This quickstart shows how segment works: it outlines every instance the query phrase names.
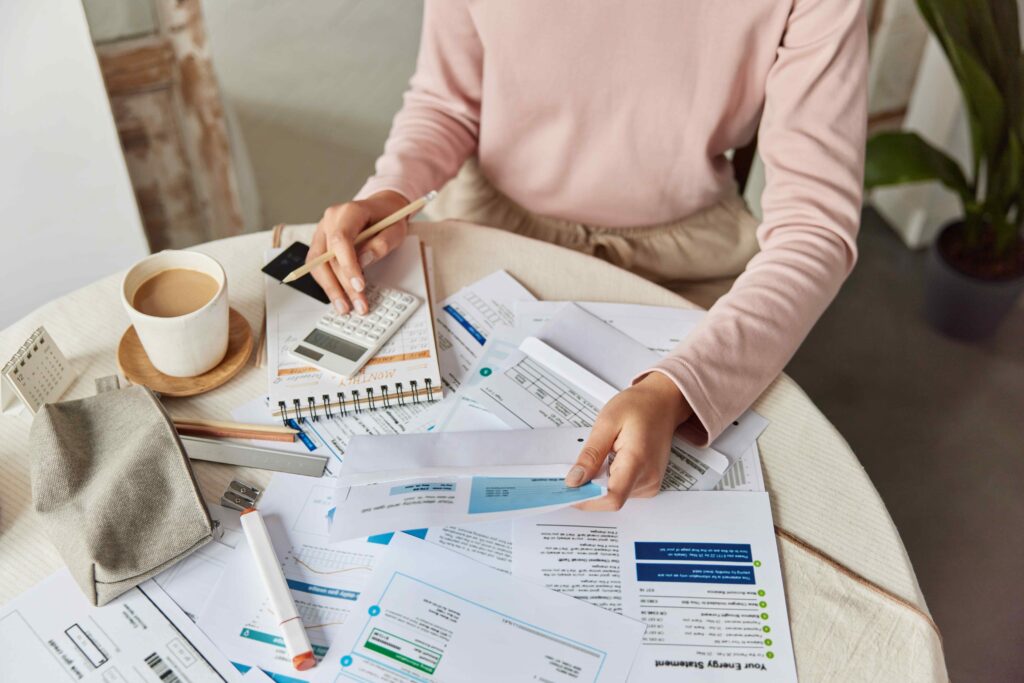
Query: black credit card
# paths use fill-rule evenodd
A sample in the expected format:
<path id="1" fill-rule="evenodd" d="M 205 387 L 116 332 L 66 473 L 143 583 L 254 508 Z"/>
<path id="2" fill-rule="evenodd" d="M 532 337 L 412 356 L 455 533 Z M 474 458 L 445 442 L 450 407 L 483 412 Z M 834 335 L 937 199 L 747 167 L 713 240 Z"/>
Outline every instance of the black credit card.
<path id="1" fill-rule="evenodd" d="M 304 265 L 309 248 L 306 244 L 296 241 L 275 258 L 264 266 L 261 271 L 280 281 L 294 270 Z M 328 296 L 309 273 L 300 278 L 286 284 L 325 304 L 330 303 Z"/>

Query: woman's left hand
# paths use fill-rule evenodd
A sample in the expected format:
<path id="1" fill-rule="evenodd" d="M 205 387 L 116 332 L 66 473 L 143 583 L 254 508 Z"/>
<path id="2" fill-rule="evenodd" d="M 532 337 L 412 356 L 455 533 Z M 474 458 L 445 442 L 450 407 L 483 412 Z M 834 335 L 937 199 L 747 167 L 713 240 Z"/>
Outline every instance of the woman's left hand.
<path id="1" fill-rule="evenodd" d="M 652 497 L 659 491 L 668 461 L 673 435 L 677 427 L 692 415 L 692 410 L 675 384 L 661 373 L 652 372 L 637 383 L 616 395 L 600 412 L 576 463 L 566 476 L 566 486 L 577 487 L 596 477 L 609 453 L 614 453 L 606 496 L 581 503 L 576 507 L 583 510 L 619 510 L 629 497 Z"/>

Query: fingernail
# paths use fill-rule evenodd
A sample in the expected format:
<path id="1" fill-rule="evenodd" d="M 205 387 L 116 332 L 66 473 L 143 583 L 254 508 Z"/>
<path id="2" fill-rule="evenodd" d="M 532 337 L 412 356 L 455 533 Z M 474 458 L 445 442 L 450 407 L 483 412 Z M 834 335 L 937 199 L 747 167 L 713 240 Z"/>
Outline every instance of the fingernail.
<path id="1" fill-rule="evenodd" d="M 342 299 L 337 299 L 332 302 L 334 306 L 338 313 L 343 315 L 349 312 L 349 304 Z"/>
<path id="2" fill-rule="evenodd" d="M 375 255 L 372 251 L 367 251 L 362 254 L 359 258 L 359 262 L 361 266 L 365 268 L 372 263 L 375 259 Z"/>
<path id="3" fill-rule="evenodd" d="M 353 289 L 357 292 L 361 292 L 365 289 L 365 284 L 363 279 L 358 277 L 354 277 L 350 280 Z"/>
<path id="4" fill-rule="evenodd" d="M 581 466 L 575 465 L 568 472 L 565 479 L 566 485 L 570 487 L 578 487 L 583 483 L 586 473 L 585 469 Z"/>
<path id="5" fill-rule="evenodd" d="M 360 300 L 357 300 L 354 305 L 357 312 L 361 315 L 366 315 L 368 312 L 368 307 L 366 303 Z"/>

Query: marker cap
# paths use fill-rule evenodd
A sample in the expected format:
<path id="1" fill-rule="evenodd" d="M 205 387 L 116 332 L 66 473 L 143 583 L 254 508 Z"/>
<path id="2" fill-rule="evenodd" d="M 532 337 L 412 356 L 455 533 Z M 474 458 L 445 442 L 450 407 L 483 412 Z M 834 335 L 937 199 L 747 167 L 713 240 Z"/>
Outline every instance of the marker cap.
<path id="1" fill-rule="evenodd" d="M 293 667 L 300 671 L 304 671 L 314 667 L 316 663 L 315 657 L 312 651 L 307 651 L 292 658 Z"/>

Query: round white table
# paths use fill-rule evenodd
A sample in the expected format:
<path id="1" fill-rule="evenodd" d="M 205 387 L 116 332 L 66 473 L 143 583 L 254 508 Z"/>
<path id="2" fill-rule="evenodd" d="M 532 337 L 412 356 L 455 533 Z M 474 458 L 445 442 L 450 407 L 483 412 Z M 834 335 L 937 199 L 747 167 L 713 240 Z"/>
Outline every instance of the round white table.
<path id="1" fill-rule="evenodd" d="M 791 379 L 781 375 L 753 406 L 772 422 L 758 441 L 776 524 L 798 669 L 803 681 L 947 681 L 940 636 L 931 619 L 900 537 L 873 485 L 843 439 Z M 497 269 L 505 269 L 540 299 L 601 301 L 692 307 L 686 300 L 641 278 L 591 257 L 502 231 L 458 222 L 414 223 L 414 232 L 433 248 L 438 300 Z M 117 296 L 120 272 L 45 305 L 0 333 L 0 354 L 6 359 L 38 325 L 44 325 L 80 375 L 64 398 L 80 398 L 93 393 L 95 378 L 116 373 L 115 346 L 129 322 Z M 30 587 L 63 565 L 41 530 L 32 513 L 28 460 L 29 420 L 22 416 L 0 417 L 0 604 Z M 220 260 L 228 274 L 230 302 L 257 330 L 263 321 L 263 275 L 258 271 L 271 238 L 267 232 L 215 241 L 196 248 Z M 201 397 L 166 400 L 172 414 L 229 418 L 231 408 L 265 393 L 266 371 L 250 366 L 231 382 Z M 270 473 L 199 462 L 194 466 L 205 496 L 216 501 L 234 476 L 264 484 Z M 287 228 L 283 244 L 309 237 L 312 225 Z"/>

